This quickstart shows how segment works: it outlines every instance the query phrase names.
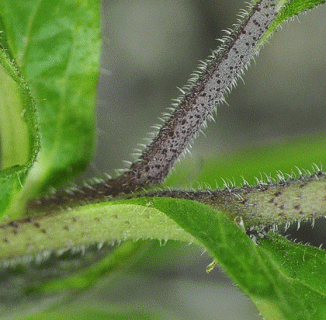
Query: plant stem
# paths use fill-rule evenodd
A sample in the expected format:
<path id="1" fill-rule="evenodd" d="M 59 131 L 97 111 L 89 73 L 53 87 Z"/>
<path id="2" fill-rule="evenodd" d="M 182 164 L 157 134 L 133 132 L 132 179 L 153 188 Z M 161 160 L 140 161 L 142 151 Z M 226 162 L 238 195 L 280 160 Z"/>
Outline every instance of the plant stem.
<path id="1" fill-rule="evenodd" d="M 200 219 L 200 215 L 208 209 L 203 204 L 210 206 L 217 210 L 215 214 L 222 213 L 237 222 L 244 230 L 258 229 L 262 227 L 275 228 L 284 222 L 287 226 L 295 221 L 299 223 L 304 220 L 313 220 L 326 215 L 326 173 L 319 172 L 309 177 L 300 177 L 296 179 L 282 180 L 276 183 L 261 183 L 256 187 L 247 186 L 214 191 L 164 191 L 137 195 L 138 199 L 134 199 L 104 202 L 73 207 L 65 210 L 50 211 L 46 209 L 38 215 L 33 215 L 27 218 L 0 225 L 1 232 L 0 245 L 0 257 L 8 259 L 17 256 L 51 250 L 59 250 L 63 248 L 77 247 L 97 243 L 144 239 L 176 240 L 188 242 L 193 242 L 197 241 L 175 221 L 167 216 L 165 210 L 180 210 L 181 214 L 190 214 L 194 209 L 196 219 Z M 168 200 L 172 206 L 160 206 L 164 200 Z M 174 200 L 170 199 L 160 199 L 157 197 L 172 198 L 179 198 Z M 184 199 L 191 200 L 188 205 Z"/>
<path id="2" fill-rule="evenodd" d="M 227 188 L 223 190 L 217 190 L 193 192 L 189 191 L 164 191 L 149 193 L 141 196 L 152 197 L 167 197 L 194 200 L 213 207 L 218 210 L 226 214 L 233 220 L 242 221 L 246 230 L 252 227 L 263 226 L 275 226 L 285 222 L 286 226 L 295 221 L 299 221 L 311 220 L 313 224 L 315 219 L 321 217 L 326 216 L 326 174 L 320 171 L 310 176 L 301 176 L 295 179 L 293 178 L 286 180 L 283 177 L 279 182 L 269 183 L 261 183 L 256 186 L 245 186 L 241 188 Z"/>
<path id="3" fill-rule="evenodd" d="M 64 191 L 60 191 L 45 198 L 40 198 L 35 202 L 29 203 L 32 208 L 41 207 L 43 211 L 45 207 L 68 206 L 83 202 L 103 199 L 142 190 L 163 181 L 173 166 L 175 162 L 185 151 L 188 146 L 206 124 L 218 104 L 224 101 L 224 97 L 236 84 L 237 79 L 241 76 L 254 56 L 258 53 L 261 39 L 278 14 L 277 0 L 260 0 L 255 2 L 247 12 L 241 15 L 241 20 L 232 31 L 227 31 L 227 35 L 222 40 L 222 45 L 205 61 L 201 63 L 188 82 L 181 90 L 182 94 L 176 101 L 172 114 L 168 117 L 156 136 L 140 156 L 139 160 L 132 164 L 129 170 L 117 178 L 83 187 Z"/>

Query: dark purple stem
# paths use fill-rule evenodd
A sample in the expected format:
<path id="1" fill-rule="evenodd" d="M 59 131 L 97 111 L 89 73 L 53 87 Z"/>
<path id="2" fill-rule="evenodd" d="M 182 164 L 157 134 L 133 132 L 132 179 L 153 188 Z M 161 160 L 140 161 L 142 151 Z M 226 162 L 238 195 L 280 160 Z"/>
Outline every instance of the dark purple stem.
<path id="1" fill-rule="evenodd" d="M 30 207 L 38 207 L 43 209 L 47 207 L 69 206 L 77 203 L 97 200 L 142 190 L 163 181 L 177 160 L 212 115 L 217 105 L 224 101 L 224 97 L 232 88 L 252 59 L 258 53 L 259 41 L 274 20 L 277 13 L 277 0 L 259 0 L 242 18 L 241 23 L 237 26 L 222 39 L 222 46 L 218 49 L 204 62 L 198 68 L 186 86 L 181 89 L 182 95 L 178 98 L 171 115 L 160 129 L 157 135 L 144 151 L 137 162 L 133 163 L 128 171 L 117 178 L 80 188 L 56 192 L 53 196 L 44 197 L 30 203 Z"/>

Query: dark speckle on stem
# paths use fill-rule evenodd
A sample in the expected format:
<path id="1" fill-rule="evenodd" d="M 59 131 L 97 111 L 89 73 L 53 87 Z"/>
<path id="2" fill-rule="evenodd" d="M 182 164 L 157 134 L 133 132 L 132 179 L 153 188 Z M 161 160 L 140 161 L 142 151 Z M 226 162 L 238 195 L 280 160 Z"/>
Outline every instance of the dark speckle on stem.
<path id="1" fill-rule="evenodd" d="M 157 135 L 145 149 L 138 160 L 131 165 L 130 169 L 117 178 L 104 181 L 65 191 L 58 191 L 53 196 L 46 198 L 39 198 L 29 203 L 29 210 L 36 211 L 48 211 L 54 209 L 71 207 L 85 203 L 103 201 L 107 200 L 111 197 L 121 196 L 141 191 L 153 185 L 161 183 L 170 171 L 177 159 L 185 152 L 188 145 L 198 134 L 211 117 L 218 104 L 223 103 L 227 93 L 233 88 L 247 66 L 258 52 L 259 42 L 273 21 L 277 11 L 276 6 L 277 0 L 261 0 L 256 2 L 247 13 L 243 15 L 241 24 L 235 26 L 233 31 L 229 32 L 222 40 L 222 44 L 208 59 L 201 63 L 188 82 L 181 90 L 181 95 L 173 105 L 173 112 L 169 117 L 165 118 L 165 122 L 159 130 Z"/>

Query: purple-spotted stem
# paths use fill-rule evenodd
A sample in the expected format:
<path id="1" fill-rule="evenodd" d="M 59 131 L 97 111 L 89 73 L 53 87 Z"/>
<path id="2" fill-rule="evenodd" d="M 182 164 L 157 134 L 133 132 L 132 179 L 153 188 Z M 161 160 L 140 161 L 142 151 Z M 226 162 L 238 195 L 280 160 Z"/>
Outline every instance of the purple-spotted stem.
<path id="1" fill-rule="evenodd" d="M 254 56 L 258 54 L 260 46 L 260 41 L 276 17 L 279 10 L 277 0 L 260 0 L 254 2 L 248 11 L 241 14 L 241 19 L 232 31 L 226 31 L 227 35 L 222 40 L 222 45 L 209 56 L 207 60 L 201 63 L 188 82 L 181 90 L 182 95 L 174 102 L 171 115 L 165 117 L 165 122 L 156 135 L 140 156 L 138 160 L 131 165 L 130 169 L 117 178 L 93 184 L 67 190 L 59 191 L 45 197 L 41 197 L 29 204 L 30 209 L 43 211 L 58 207 L 69 207 L 81 203 L 96 201 L 102 201 L 108 198 L 144 190 L 163 181 L 170 171 L 176 161 L 185 151 L 188 146 L 210 119 L 218 104 L 222 103 L 226 94 L 234 87 Z"/>

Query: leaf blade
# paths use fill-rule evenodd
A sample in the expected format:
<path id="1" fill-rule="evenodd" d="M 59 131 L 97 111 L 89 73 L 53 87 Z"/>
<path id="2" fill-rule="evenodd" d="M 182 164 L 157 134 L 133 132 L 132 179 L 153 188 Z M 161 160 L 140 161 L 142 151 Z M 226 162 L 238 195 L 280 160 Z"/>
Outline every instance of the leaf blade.
<path id="1" fill-rule="evenodd" d="M 38 161 L 28 178 L 25 197 L 32 196 L 31 189 L 35 195 L 50 185 L 57 186 L 72 178 L 85 169 L 91 158 L 93 150 L 95 137 L 94 112 L 97 84 L 99 71 L 101 39 L 100 34 L 100 4 L 97 0 L 79 1 L 40 1 L 36 0 L 28 1 L 12 1 L 1 0 L 0 7 L 10 46 L 24 75 L 31 86 L 37 102 L 40 121 L 42 151 L 39 155 Z M 21 11 L 21 15 L 16 14 Z"/>
<path id="2" fill-rule="evenodd" d="M 280 27 L 283 22 L 294 17 L 294 16 L 316 7 L 325 3 L 325 0 L 279 0 L 279 6 L 281 9 L 274 21 L 269 28 L 260 42 L 261 43 L 265 42 L 272 33 L 279 27 Z"/>
<path id="3" fill-rule="evenodd" d="M 279 266 L 274 260 L 265 250 L 254 244 L 244 232 L 224 215 L 212 209 L 207 208 L 201 212 L 187 211 L 187 203 L 182 201 L 172 211 L 168 204 L 174 199 L 165 199 L 166 203 L 161 202 L 158 207 L 177 222 L 184 229 L 194 236 L 210 251 L 213 256 L 226 271 L 229 275 L 253 300 L 266 319 L 310 319 L 322 319 L 325 315 L 325 309 L 323 306 L 326 301 L 326 294 L 322 294 L 302 283 L 283 274 L 280 270 Z"/>
<path id="4" fill-rule="evenodd" d="M 37 120 L 35 104 L 29 88 L 22 77 L 16 65 L 10 58 L 11 54 L 9 48 L 0 48 L 0 76 L 1 80 L 0 91 L 0 110 L 1 114 L 0 123 L 1 145 L 1 161 L 2 169 L 0 173 L 0 218 L 11 213 L 9 208 L 16 200 L 22 189 L 22 185 L 30 168 L 35 161 L 39 148 L 38 124 Z M 17 215 L 11 217 L 17 219 Z M 3 41 L 2 46 L 7 42 Z"/>

